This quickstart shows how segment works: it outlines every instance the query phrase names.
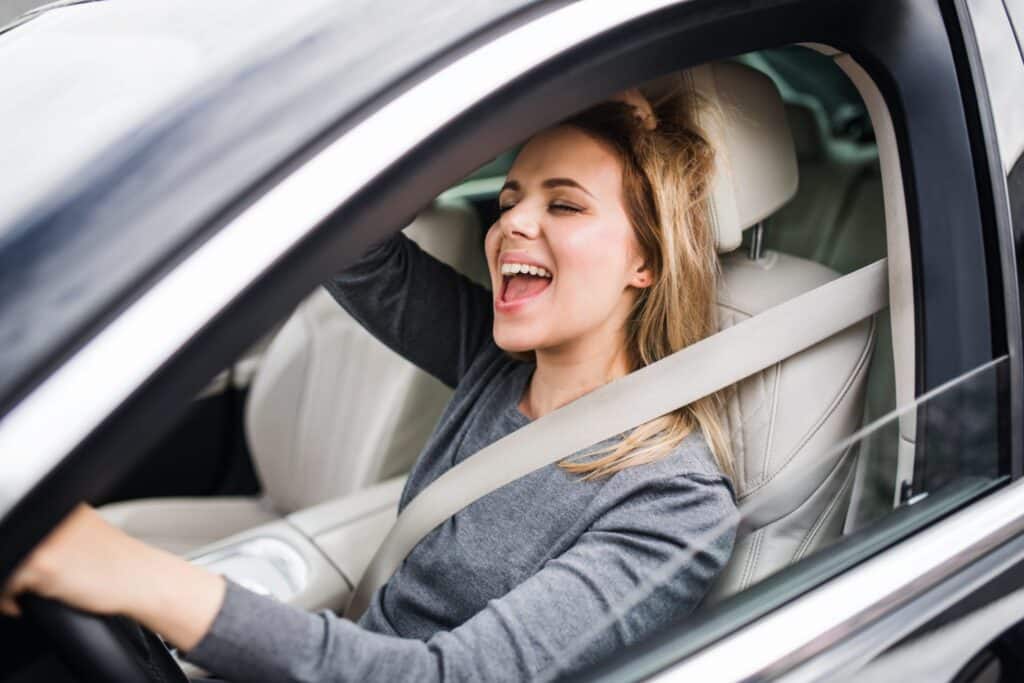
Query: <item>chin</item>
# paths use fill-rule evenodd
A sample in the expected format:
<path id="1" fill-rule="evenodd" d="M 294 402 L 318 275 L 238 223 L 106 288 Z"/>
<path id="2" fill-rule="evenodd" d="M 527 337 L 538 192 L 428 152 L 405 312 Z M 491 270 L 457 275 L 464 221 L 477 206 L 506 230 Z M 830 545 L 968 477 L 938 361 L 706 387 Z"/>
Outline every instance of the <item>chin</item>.
<path id="1" fill-rule="evenodd" d="M 512 353 L 526 353 L 534 351 L 539 345 L 539 339 L 534 335 L 509 333 L 508 331 L 495 329 L 493 332 L 493 337 L 496 345 L 504 351 Z"/>

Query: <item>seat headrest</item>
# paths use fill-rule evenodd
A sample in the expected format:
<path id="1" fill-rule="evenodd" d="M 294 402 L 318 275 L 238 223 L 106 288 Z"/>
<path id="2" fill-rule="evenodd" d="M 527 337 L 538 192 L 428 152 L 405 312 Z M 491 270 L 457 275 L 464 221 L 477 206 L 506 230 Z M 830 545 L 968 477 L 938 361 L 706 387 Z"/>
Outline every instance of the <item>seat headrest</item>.
<path id="1" fill-rule="evenodd" d="M 777 210 L 796 193 L 798 181 L 797 163 L 794 144 L 787 121 L 784 102 L 771 79 L 753 68 L 732 61 L 702 65 L 658 79 L 643 86 L 642 90 L 653 99 L 666 88 L 681 88 L 696 93 L 710 106 L 700 108 L 700 120 L 716 149 L 716 175 L 712 190 L 712 219 L 715 225 L 718 251 L 722 253 L 736 249 L 742 241 L 742 231 L 757 224 Z"/>

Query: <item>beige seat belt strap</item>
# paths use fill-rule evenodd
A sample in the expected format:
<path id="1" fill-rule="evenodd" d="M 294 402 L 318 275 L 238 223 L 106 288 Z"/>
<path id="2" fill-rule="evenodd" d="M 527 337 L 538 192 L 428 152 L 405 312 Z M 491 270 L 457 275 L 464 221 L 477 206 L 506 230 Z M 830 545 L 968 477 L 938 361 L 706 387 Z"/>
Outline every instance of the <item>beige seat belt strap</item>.
<path id="1" fill-rule="evenodd" d="M 363 574 L 344 615 L 356 619 L 365 611 L 373 592 L 391 576 L 415 545 L 429 532 L 475 500 L 535 470 L 557 462 L 581 450 L 725 388 L 822 341 L 882 310 L 888 304 L 887 263 L 885 258 L 768 309 L 744 321 L 595 390 L 507 435 L 445 472 L 410 501 L 400 515 Z"/>

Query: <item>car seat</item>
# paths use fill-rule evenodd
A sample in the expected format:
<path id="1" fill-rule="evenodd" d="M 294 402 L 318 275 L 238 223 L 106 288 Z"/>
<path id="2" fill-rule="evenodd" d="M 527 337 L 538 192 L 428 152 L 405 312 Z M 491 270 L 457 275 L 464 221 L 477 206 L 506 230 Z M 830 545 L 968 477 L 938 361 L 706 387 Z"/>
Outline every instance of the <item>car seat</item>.
<path id="1" fill-rule="evenodd" d="M 764 241 L 765 246 L 816 261 L 845 275 L 886 255 L 886 239 L 881 172 L 876 144 L 832 138 L 823 106 L 813 97 L 795 93 L 786 97 L 788 120 L 793 131 L 802 181 L 796 196 L 766 222 Z M 891 510 L 893 505 L 893 484 L 896 478 L 896 451 L 887 448 L 883 440 L 868 438 L 859 444 L 858 469 L 853 488 L 846 530 L 855 529 Z M 871 423 L 891 413 L 896 407 L 894 366 L 891 342 L 891 328 L 887 315 L 877 319 L 877 343 L 868 372 L 864 424 Z"/>
<path id="2" fill-rule="evenodd" d="M 856 453 L 849 447 L 836 451 L 833 447 L 861 426 L 866 374 L 874 344 L 874 319 L 868 319 L 743 381 L 726 392 L 726 416 L 734 454 L 736 491 L 743 518 L 732 557 L 709 594 L 710 601 L 736 592 L 837 539 L 842 532 L 855 470 Z M 740 63 L 706 64 L 645 85 L 649 98 L 673 84 L 696 90 L 713 107 L 701 118 L 716 148 L 716 175 L 712 198 L 722 270 L 719 298 L 719 324 L 722 330 L 837 277 L 838 273 L 819 263 L 774 250 L 752 255 L 738 251 L 744 230 L 759 225 L 794 196 L 798 183 L 798 165 L 783 101 L 770 78 Z"/>
<path id="3" fill-rule="evenodd" d="M 245 433 L 264 495 L 146 499 L 106 505 L 100 511 L 107 520 L 148 543 L 182 554 L 249 528 L 270 522 L 297 510 L 356 491 L 408 470 L 451 396 L 451 390 L 377 341 L 340 307 L 324 289 L 318 288 L 295 311 L 271 341 L 253 380 L 245 412 Z M 480 226 L 469 204 L 458 200 L 437 201 L 406 227 L 406 233 L 429 252 L 478 281 L 487 281 Z"/>

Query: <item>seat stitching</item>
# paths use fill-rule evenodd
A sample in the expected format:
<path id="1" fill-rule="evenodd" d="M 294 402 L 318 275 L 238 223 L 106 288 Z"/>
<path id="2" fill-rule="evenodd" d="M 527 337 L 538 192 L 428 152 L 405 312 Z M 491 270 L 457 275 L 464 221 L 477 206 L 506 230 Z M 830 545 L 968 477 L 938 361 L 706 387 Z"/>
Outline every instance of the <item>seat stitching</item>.
<path id="1" fill-rule="evenodd" d="M 852 481 L 852 475 L 856 470 L 855 464 L 849 468 L 849 469 L 839 490 L 826 507 L 822 514 L 805 536 L 801 542 L 793 558 L 794 561 L 802 558 L 807 550 L 820 532 L 824 527 L 826 522 L 831 516 L 838 505 L 840 500 L 842 500 Z M 844 462 L 850 454 L 853 449 L 854 445 L 851 445 L 839 460 L 840 464 Z"/>
<path id="2" fill-rule="evenodd" d="M 875 339 L 875 318 L 871 315 L 867 341 L 855 366 L 826 411 L 817 422 L 800 441 L 790 454 L 777 470 L 761 484 L 740 496 L 741 500 L 766 486 L 784 470 L 813 436 L 824 426 L 854 385 L 857 378 L 865 368 L 873 350 Z"/>
<path id="3" fill-rule="evenodd" d="M 740 583 L 740 590 L 744 589 L 750 585 L 761 549 L 764 533 L 764 529 L 760 529 L 753 534 L 752 548 L 747 560 Z"/>
<path id="4" fill-rule="evenodd" d="M 727 302 L 718 301 L 717 305 L 734 313 L 745 316 L 748 318 L 753 317 L 754 314 L 744 309 L 739 308 L 738 306 Z M 730 327 L 737 325 L 740 322 L 734 322 Z"/>
<path id="5" fill-rule="evenodd" d="M 738 425 L 731 425 L 731 427 L 736 427 L 739 431 L 740 436 L 738 440 L 741 452 L 738 458 L 735 458 L 735 462 L 738 467 L 738 475 L 739 479 L 738 483 L 741 487 L 745 484 L 747 475 L 746 466 L 746 446 L 745 441 L 742 437 L 742 426 L 745 420 L 744 411 L 739 389 L 739 383 L 730 386 L 735 403 L 738 420 Z"/>
<path id="6" fill-rule="evenodd" d="M 744 477 L 741 481 L 742 489 L 746 491 L 747 476 L 754 477 L 756 473 L 756 469 L 752 472 L 747 472 L 747 455 L 749 450 L 746 437 L 744 437 L 747 425 L 758 412 L 757 408 L 748 414 L 745 406 L 746 402 L 744 396 L 748 393 L 744 390 L 747 380 L 743 380 L 732 385 L 737 397 L 737 404 L 740 418 L 737 427 L 737 436 L 736 440 L 740 447 L 741 452 L 736 458 L 743 468 Z M 755 398 L 760 406 L 764 401 L 763 397 L 766 392 L 763 388 L 764 383 L 762 373 L 758 373 L 750 378 Z M 756 444 L 752 444 L 752 448 L 756 449 Z"/>
<path id="7" fill-rule="evenodd" d="M 762 481 L 769 476 L 769 462 L 771 455 L 775 432 L 779 390 L 781 385 L 782 363 L 780 362 L 775 364 L 775 379 L 772 393 L 770 414 L 769 417 L 769 431 L 764 453 L 761 470 L 762 474 Z M 767 373 L 761 372 L 762 383 L 766 381 L 764 375 Z"/>
<path id="8" fill-rule="evenodd" d="M 752 548 L 747 561 L 744 573 L 741 580 L 741 586 L 745 588 L 751 583 L 758 561 L 764 536 L 763 530 L 758 530 L 755 534 L 753 539 Z"/>
<path id="9" fill-rule="evenodd" d="M 770 526 L 776 525 L 800 513 L 803 506 L 807 505 L 810 497 L 802 499 L 801 504 L 794 509 L 788 511 L 768 521 L 764 522 L 759 531 L 765 530 Z M 849 448 L 845 454 L 840 458 L 836 462 L 823 477 L 822 482 L 826 481 L 835 474 L 837 470 L 843 466 L 845 459 L 849 453 Z"/>

